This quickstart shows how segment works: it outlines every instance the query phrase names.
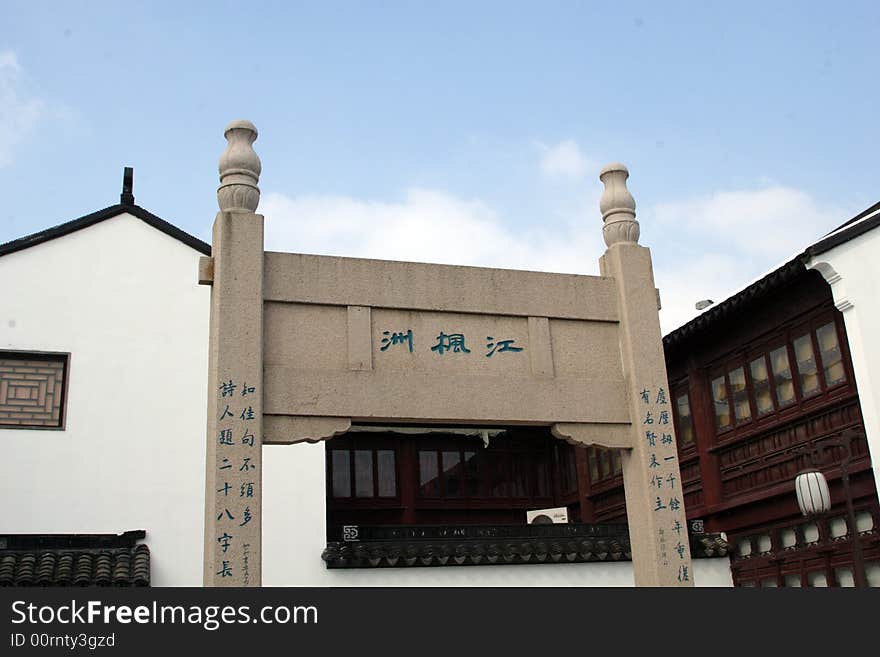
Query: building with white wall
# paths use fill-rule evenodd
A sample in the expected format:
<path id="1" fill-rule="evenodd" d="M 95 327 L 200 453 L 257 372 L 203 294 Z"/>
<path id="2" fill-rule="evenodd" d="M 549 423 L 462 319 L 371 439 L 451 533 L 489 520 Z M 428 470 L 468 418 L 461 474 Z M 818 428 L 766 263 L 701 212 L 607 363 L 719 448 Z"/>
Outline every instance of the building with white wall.
<path id="1" fill-rule="evenodd" d="M 806 266 L 819 271 L 830 286 L 836 308 L 842 313 L 847 332 L 864 424 L 870 453 L 880 460 L 880 397 L 880 352 L 876 340 L 880 333 L 880 308 L 877 284 L 880 279 L 880 229 L 880 202 L 860 213 L 806 250 Z M 880 492 L 880 468 L 874 466 L 875 487 Z"/>
<path id="2" fill-rule="evenodd" d="M 6 368 L 0 399 L 0 451 L 5 468 L 0 483 L 0 533 L 49 535 L 114 534 L 145 529 L 154 585 L 201 585 L 202 557 L 208 309 L 209 290 L 196 284 L 197 259 L 210 251 L 210 246 L 135 205 L 129 186 L 119 204 L 0 247 L 0 360 Z M 34 374 L 14 371 L 23 363 L 48 364 L 49 368 L 33 368 Z M 65 370 L 62 376 L 52 374 L 52 364 Z"/>

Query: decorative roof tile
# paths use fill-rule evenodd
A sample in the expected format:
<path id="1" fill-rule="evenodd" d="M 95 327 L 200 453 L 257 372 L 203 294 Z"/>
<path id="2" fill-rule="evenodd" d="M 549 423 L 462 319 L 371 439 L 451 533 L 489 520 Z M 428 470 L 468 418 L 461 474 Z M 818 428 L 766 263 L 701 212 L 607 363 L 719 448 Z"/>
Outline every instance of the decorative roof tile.
<path id="1" fill-rule="evenodd" d="M 395 527 L 348 527 L 349 533 L 356 528 L 357 541 L 329 541 L 321 557 L 329 568 L 360 568 L 513 564 L 568 563 L 632 560 L 628 533 L 625 525 L 598 525 L 568 524 L 556 525 L 438 527 L 409 526 Z M 720 534 L 696 534 L 690 537 L 691 555 L 696 558 L 728 556 L 729 546 Z"/>
<path id="2" fill-rule="evenodd" d="M 136 531 L 118 535 L 0 535 L 0 586 L 150 586 L 150 553 L 147 544 L 136 544 L 137 539 L 145 537 L 145 531 Z"/>

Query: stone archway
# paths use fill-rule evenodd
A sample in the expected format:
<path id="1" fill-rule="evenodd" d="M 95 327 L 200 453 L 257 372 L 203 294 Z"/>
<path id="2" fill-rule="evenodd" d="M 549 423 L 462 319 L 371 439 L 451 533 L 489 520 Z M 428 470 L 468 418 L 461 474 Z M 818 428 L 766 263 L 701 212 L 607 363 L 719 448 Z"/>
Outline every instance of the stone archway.
<path id="1" fill-rule="evenodd" d="M 252 124 L 237 120 L 226 129 L 229 145 L 220 162 L 219 212 L 214 227 L 213 255 L 200 267 L 200 282 L 212 285 L 209 384 L 205 583 L 211 585 L 252 586 L 260 584 L 262 445 L 322 440 L 349 430 L 352 422 L 552 426 L 554 435 L 567 440 L 622 449 L 624 478 L 636 585 L 691 585 L 689 551 L 673 555 L 667 540 L 674 524 L 684 525 L 684 509 L 674 491 L 657 483 L 679 475 L 650 254 L 638 241 L 635 203 L 626 188 L 627 169 L 615 163 L 599 173 L 606 190 L 600 204 L 607 250 L 600 260 L 601 277 L 263 252 L 263 217 L 256 214 L 260 163 L 251 146 L 258 134 Z"/>

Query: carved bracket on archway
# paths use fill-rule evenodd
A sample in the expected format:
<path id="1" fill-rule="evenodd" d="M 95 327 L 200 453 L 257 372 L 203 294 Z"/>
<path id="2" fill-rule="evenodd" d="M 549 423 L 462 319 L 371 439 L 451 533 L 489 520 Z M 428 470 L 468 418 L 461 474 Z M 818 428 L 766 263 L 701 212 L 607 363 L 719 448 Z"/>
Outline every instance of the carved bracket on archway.
<path id="1" fill-rule="evenodd" d="M 303 442 L 314 443 L 329 439 L 347 432 L 351 427 L 351 419 L 338 417 L 302 416 L 276 415 L 264 415 L 263 420 L 264 433 L 263 444 L 293 444 Z"/>
<path id="2" fill-rule="evenodd" d="M 628 423 L 556 423 L 551 426 L 551 432 L 555 437 L 573 445 L 596 445 L 608 448 L 623 449 L 633 448 L 632 439 L 632 426 Z"/>

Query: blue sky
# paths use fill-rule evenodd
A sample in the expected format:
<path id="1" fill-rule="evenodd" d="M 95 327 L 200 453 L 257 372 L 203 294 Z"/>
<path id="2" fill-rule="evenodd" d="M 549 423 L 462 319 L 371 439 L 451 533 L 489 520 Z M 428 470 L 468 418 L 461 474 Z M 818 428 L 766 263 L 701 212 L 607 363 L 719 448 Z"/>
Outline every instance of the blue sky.
<path id="1" fill-rule="evenodd" d="M 221 131 L 232 118 L 247 118 L 258 126 L 268 249 L 592 273 L 602 249 L 598 172 L 610 160 L 628 164 L 645 246 L 651 246 L 664 303 L 662 326 L 668 331 L 692 316 L 695 300 L 723 298 L 880 198 L 877 122 L 880 4 L 848 2 L 845 10 L 825 3 L 357 2 L 66 3 L 6 0 L 0 38 L 0 243 L 116 203 L 123 166 L 134 166 L 137 203 L 207 241 L 216 208 L 217 160 L 225 145 Z"/>

